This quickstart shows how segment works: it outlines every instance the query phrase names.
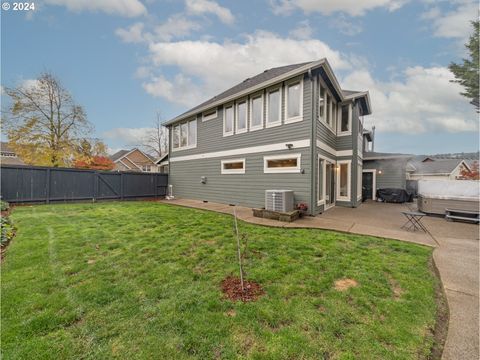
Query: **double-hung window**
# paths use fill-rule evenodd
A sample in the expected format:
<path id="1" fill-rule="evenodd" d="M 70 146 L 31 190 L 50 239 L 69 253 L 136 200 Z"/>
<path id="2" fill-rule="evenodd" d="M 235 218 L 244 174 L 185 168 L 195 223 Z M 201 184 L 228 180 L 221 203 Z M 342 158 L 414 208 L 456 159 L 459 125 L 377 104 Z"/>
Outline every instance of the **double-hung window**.
<path id="1" fill-rule="evenodd" d="M 223 112 L 224 117 L 223 122 L 223 134 L 224 136 L 228 136 L 233 135 L 234 131 L 234 109 L 233 104 L 224 107 Z"/>
<path id="2" fill-rule="evenodd" d="M 290 123 L 300 121 L 302 120 L 303 104 L 303 82 L 300 80 L 296 80 L 286 84 L 286 110 L 285 123 Z"/>
<path id="3" fill-rule="evenodd" d="M 237 134 L 246 132 L 247 130 L 247 102 L 248 101 L 244 100 L 242 101 L 238 101 L 236 105 L 236 132 Z"/>
<path id="4" fill-rule="evenodd" d="M 325 121 L 325 112 L 326 102 L 325 98 L 326 94 L 326 90 L 320 83 L 319 88 L 319 118 L 321 121 Z"/>
<path id="5" fill-rule="evenodd" d="M 267 113 L 266 128 L 270 127 L 277 126 L 281 125 L 281 87 L 267 91 Z"/>
<path id="6" fill-rule="evenodd" d="M 196 147 L 197 135 L 197 119 L 184 122 L 177 125 L 173 128 L 173 150 L 180 150 L 192 148 Z"/>
<path id="7" fill-rule="evenodd" d="M 193 148 L 197 146 L 197 119 L 186 121 L 174 126 L 173 131 L 173 150 L 180 150 L 189 149 Z"/>
<path id="8" fill-rule="evenodd" d="M 263 128 L 263 96 L 264 95 L 260 94 L 259 95 L 255 95 L 250 98 L 250 131 L 258 130 Z"/>
<path id="9" fill-rule="evenodd" d="M 348 105 L 342 105 L 340 111 L 338 131 L 340 135 L 343 134 L 350 134 L 351 132 L 351 108 L 350 104 L 346 104 Z"/>
<path id="10" fill-rule="evenodd" d="M 286 155 L 266 156 L 264 158 L 264 173 L 299 173 L 301 170 L 301 154 L 284 154 Z"/>

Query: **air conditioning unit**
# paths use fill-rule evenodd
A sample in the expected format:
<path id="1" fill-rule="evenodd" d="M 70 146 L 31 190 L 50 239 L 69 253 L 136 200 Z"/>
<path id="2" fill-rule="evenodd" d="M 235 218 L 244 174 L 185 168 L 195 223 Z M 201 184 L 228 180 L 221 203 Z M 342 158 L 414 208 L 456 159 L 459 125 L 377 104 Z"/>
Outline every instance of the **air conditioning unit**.
<path id="1" fill-rule="evenodd" d="M 266 190 L 265 195 L 265 206 L 266 210 L 282 212 L 290 212 L 294 210 L 294 192 L 291 190 Z"/>

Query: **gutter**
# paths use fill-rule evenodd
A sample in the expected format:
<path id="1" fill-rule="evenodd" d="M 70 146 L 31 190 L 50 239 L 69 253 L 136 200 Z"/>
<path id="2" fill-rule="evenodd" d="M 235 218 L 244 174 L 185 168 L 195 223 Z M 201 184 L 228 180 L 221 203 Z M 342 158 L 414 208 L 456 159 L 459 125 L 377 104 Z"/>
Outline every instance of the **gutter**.
<path id="1" fill-rule="evenodd" d="M 315 96 L 314 92 L 312 71 L 310 68 L 308 71 L 308 77 L 310 81 L 310 96 L 312 100 L 310 117 L 311 125 L 311 139 L 310 144 L 311 150 L 310 154 L 311 158 L 310 162 L 312 163 L 310 167 L 311 171 L 311 178 L 310 193 L 311 197 L 310 202 L 310 215 L 314 216 L 314 209 L 313 209 L 316 204 L 314 191 L 315 185 L 314 187 L 315 181 L 315 173 L 314 168 L 319 165 L 316 163 L 316 159 L 314 159 L 315 155 L 316 139 L 316 121 L 314 121 Z"/>

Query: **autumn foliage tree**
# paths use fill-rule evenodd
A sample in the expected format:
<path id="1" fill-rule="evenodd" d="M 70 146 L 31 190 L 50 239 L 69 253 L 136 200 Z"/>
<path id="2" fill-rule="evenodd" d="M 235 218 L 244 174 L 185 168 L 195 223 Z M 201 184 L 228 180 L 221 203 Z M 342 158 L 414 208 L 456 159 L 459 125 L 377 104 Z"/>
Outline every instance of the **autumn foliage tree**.
<path id="1" fill-rule="evenodd" d="M 114 163 L 108 157 L 104 156 L 94 156 L 90 158 L 75 160 L 74 165 L 75 168 L 85 169 L 104 170 L 112 170 L 114 167 Z"/>
<path id="2" fill-rule="evenodd" d="M 463 167 L 460 172 L 460 178 L 466 180 L 480 180 L 479 165 L 478 161 L 476 161 L 470 166 L 470 170 L 466 169 L 468 168 Z"/>
<path id="3" fill-rule="evenodd" d="M 101 141 L 97 139 L 90 139 L 82 138 L 78 143 L 76 151 L 75 158 L 73 165 L 76 168 L 88 169 L 103 170 L 112 170 L 114 167 L 114 163 L 108 158 L 107 153 L 107 148 L 105 144 Z"/>
<path id="4" fill-rule="evenodd" d="M 10 145 L 27 164 L 54 166 L 69 166 L 75 157 L 75 153 L 78 148 L 78 139 L 89 136 L 93 128 L 86 118 L 86 114 L 82 107 L 76 104 L 71 95 L 54 75 L 50 73 L 43 73 L 37 79 L 13 88 L 6 88 L 5 91 L 11 101 L 6 112 L 5 126 Z"/>

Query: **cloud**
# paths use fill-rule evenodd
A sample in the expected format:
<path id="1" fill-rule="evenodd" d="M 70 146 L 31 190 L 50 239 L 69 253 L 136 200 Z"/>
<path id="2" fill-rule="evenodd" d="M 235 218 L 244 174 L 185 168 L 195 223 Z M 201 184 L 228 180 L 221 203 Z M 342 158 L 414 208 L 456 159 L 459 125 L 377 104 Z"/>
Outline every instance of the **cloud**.
<path id="1" fill-rule="evenodd" d="M 389 11 L 394 11 L 398 9 L 410 0 L 364 0 L 360 1 L 356 0 L 270 0 L 271 6 L 274 13 L 278 15 L 287 15 L 298 9 L 302 10 L 306 14 L 317 12 L 326 15 L 330 15 L 336 12 L 342 12 L 352 16 L 363 16 L 368 11 L 377 8 L 385 8 Z"/>
<path id="2" fill-rule="evenodd" d="M 308 20 L 304 20 L 299 23 L 298 26 L 289 33 L 291 37 L 293 37 L 302 40 L 311 38 L 311 36 L 313 32 L 313 30 Z"/>
<path id="3" fill-rule="evenodd" d="M 138 0 L 102 0 L 98 1 L 86 0 L 44 0 L 45 3 L 51 5 L 65 6 L 68 10 L 76 12 L 87 11 L 98 12 L 102 12 L 113 15 L 118 15 L 126 17 L 135 17 L 146 14 L 147 10 L 143 4 Z"/>
<path id="4" fill-rule="evenodd" d="M 457 38 L 462 40 L 462 42 L 466 42 L 466 41 L 473 29 L 470 22 L 471 21 L 476 19 L 478 15 L 478 2 L 458 0 L 451 2 L 457 6 L 451 11 L 443 13 L 442 12 L 439 7 L 435 6 L 422 14 L 422 19 L 429 21 L 432 27 L 434 36 L 446 38 Z"/>
<path id="5" fill-rule="evenodd" d="M 478 120 L 474 109 L 460 93 L 462 89 L 460 85 L 449 81 L 454 78 L 452 73 L 445 67 L 432 67 L 428 68 L 418 66 L 405 69 L 400 80 L 382 82 L 374 79 L 367 70 L 355 70 L 342 80 L 342 87 L 350 89 L 369 90 L 370 92 L 373 111 L 372 115 L 365 117 L 367 126 L 376 125 L 377 129 L 384 132 L 414 133 L 435 132 L 445 131 L 449 132 L 478 131 Z"/>
<path id="6" fill-rule="evenodd" d="M 358 24 L 356 24 L 346 19 L 348 18 L 343 14 L 341 14 L 330 20 L 329 25 L 332 27 L 336 29 L 341 33 L 348 36 L 353 36 L 358 34 L 362 32 L 363 30 L 362 26 Z"/>
<path id="7" fill-rule="evenodd" d="M 347 69 L 351 66 L 344 56 L 320 40 L 310 39 L 299 40 L 289 37 L 283 38 L 276 34 L 263 31 L 259 31 L 253 34 L 245 36 L 245 41 L 241 42 L 226 41 L 222 43 L 204 40 L 192 41 L 154 42 L 149 45 L 150 59 L 157 71 L 162 74 L 162 69 L 168 67 L 176 67 L 178 73 L 183 75 L 168 79 L 162 75 L 144 83 L 144 88 L 150 93 L 176 103 L 188 106 L 196 105 L 199 99 L 205 100 L 209 97 L 239 82 L 268 68 L 301 62 L 315 60 L 326 57 L 336 70 Z M 179 87 L 183 90 L 172 95 L 174 87 Z"/>
<path id="8" fill-rule="evenodd" d="M 188 13 L 196 15 L 213 14 L 217 16 L 219 20 L 226 24 L 234 24 L 235 19 L 231 12 L 228 8 L 223 7 L 214 1 L 208 0 L 186 0 L 186 9 Z"/>
<path id="9" fill-rule="evenodd" d="M 192 31 L 196 31 L 201 29 L 200 24 L 194 21 L 189 19 L 181 14 L 177 14 L 168 18 L 166 22 L 160 25 L 155 27 L 155 33 L 160 40 L 164 40 L 168 41 L 174 38 L 183 37 L 190 35 Z"/>
<path id="10" fill-rule="evenodd" d="M 115 30 L 115 34 L 124 42 L 129 43 L 138 43 L 143 42 L 147 40 L 146 35 L 143 31 L 144 29 L 144 24 L 142 23 L 135 23 L 126 29 L 120 28 L 119 28 Z"/>
<path id="11" fill-rule="evenodd" d="M 109 143 L 115 143 L 116 146 L 127 147 L 133 147 L 141 145 L 145 139 L 154 129 L 146 127 L 147 128 L 115 128 L 105 132 L 101 135 L 107 140 L 109 140 Z M 119 150 L 118 148 L 111 150 Z"/>

